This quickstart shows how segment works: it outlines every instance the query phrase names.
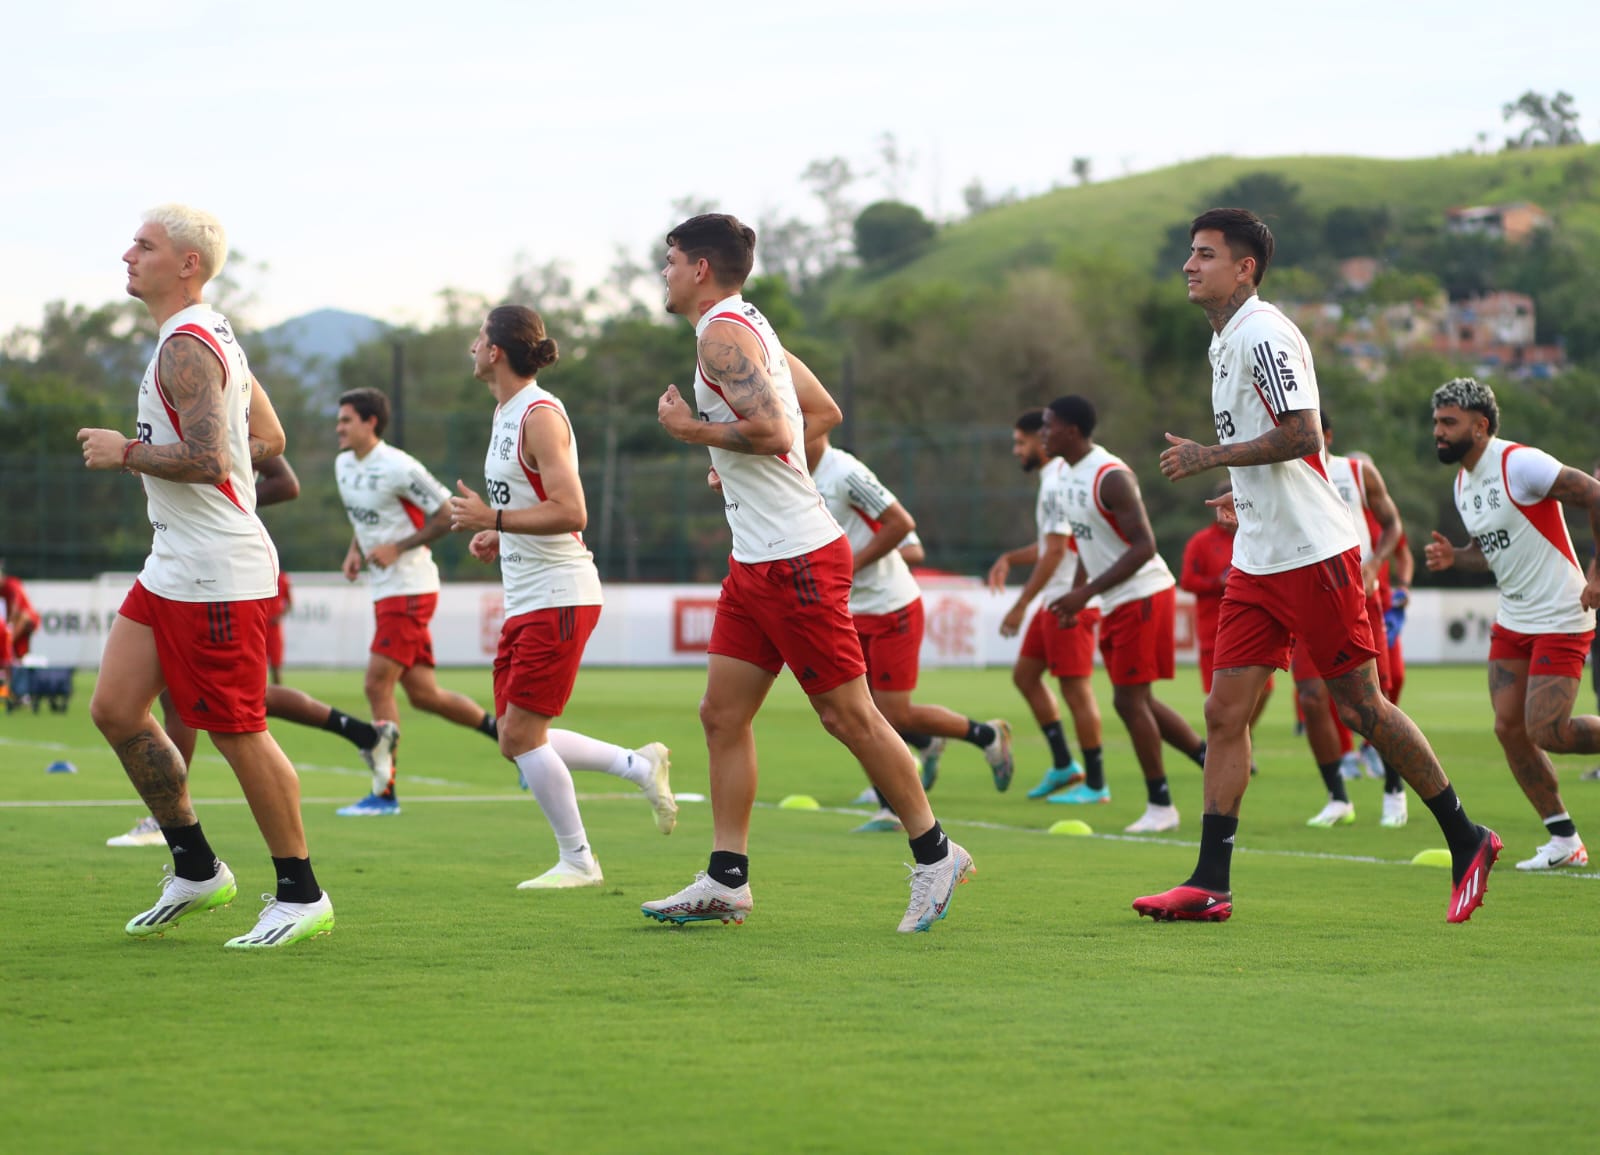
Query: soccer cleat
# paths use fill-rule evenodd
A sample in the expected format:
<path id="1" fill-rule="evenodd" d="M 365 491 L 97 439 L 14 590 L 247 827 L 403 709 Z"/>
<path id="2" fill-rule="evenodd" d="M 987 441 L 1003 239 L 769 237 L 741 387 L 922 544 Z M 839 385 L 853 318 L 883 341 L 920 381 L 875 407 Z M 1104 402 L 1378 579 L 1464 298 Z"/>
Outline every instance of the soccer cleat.
<path id="1" fill-rule="evenodd" d="M 1494 865 L 1503 846 L 1502 841 L 1493 830 L 1479 826 L 1484 836 L 1461 878 L 1453 887 L 1447 918 L 1448 923 L 1461 923 L 1467 921 L 1484 900 L 1487 886 L 1487 878 Z"/>
<path id="2" fill-rule="evenodd" d="M 1141 897 L 1134 900 L 1132 907 L 1142 917 L 1147 915 L 1155 921 L 1203 921 L 1220 922 L 1228 919 L 1232 912 L 1231 891 L 1215 891 L 1189 885 L 1181 885 L 1161 894 Z"/>
<path id="3" fill-rule="evenodd" d="M 667 898 L 643 903 L 640 910 L 646 917 L 682 925 L 689 922 L 718 920 L 724 923 L 742 924 L 754 905 L 748 883 L 737 888 L 729 888 L 717 882 L 704 872 L 699 872 L 689 886 Z"/>
<path id="4" fill-rule="evenodd" d="M 332 932 L 335 922 L 331 899 L 324 891 L 314 903 L 295 903 L 281 902 L 271 895 L 263 894 L 262 899 L 266 904 L 254 928 L 249 932 L 229 940 L 224 944 L 226 948 L 252 950 L 284 947 L 306 939 Z"/>
<path id="5" fill-rule="evenodd" d="M 938 778 L 940 760 L 947 744 L 947 738 L 935 736 L 931 738 L 930 743 L 925 749 L 919 752 L 921 782 L 925 792 L 932 789 Z"/>
<path id="6" fill-rule="evenodd" d="M 1026 796 L 1031 799 L 1038 799 L 1075 785 L 1084 780 L 1084 770 L 1075 759 L 1065 768 L 1056 767 L 1047 771 L 1038 785 L 1028 791 Z"/>
<path id="7" fill-rule="evenodd" d="M 361 757 L 373 775 L 374 792 L 380 794 L 387 791 L 393 783 L 395 766 L 394 755 L 399 739 L 399 728 L 396 722 L 385 720 L 372 723 L 377 735 L 377 741 L 373 746 L 359 751 Z"/>
<path id="8" fill-rule="evenodd" d="M 1050 795 L 1046 801 L 1056 804 L 1094 804 L 1109 803 L 1111 799 L 1109 786 L 1103 786 L 1097 789 L 1090 787 L 1085 783 L 1079 783 L 1062 792 Z"/>
<path id="9" fill-rule="evenodd" d="M 1355 780 L 1363 777 L 1364 769 L 1360 756 L 1353 751 L 1342 755 L 1339 768 L 1341 777 L 1347 780 Z"/>
<path id="10" fill-rule="evenodd" d="M 337 816 L 361 817 L 397 815 L 401 813 L 401 808 L 396 798 L 372 794 L 352 804 L 341 808 L 336 811 Z"/>
<path id="11" fill-rule="evenodd" d="M 1012 754 L 1011 728 L 1008 722 L 1002 719 L 992 719 L 987 724 L 996 730 L 996 739 L 982 751 L 986 760 L 990 765 L 996 790 L 1003 793 L 1009 788 L 1014 774 L 1014 760 Z"/>
<path id="12" fill-rule="evenodd" d="M 106 845 L 114 847 L 155 846 L 165 846 L 166 842 L 158 823 L 153 816 L 146 816 L 137 822 L 127 833 L 107 839 Z"/>
<path id="13" fill-rule="evenodd" d="M 1330 799 L 1320 811 L 1306 822 L 1307 827 L 1330 828 L 1336 825 L 1349 825 L 1355 822 L 1355 812 L 1352 802 Z"/>
<path id="14" fill-rule="evenodd" d="M 851 805 L 856 806 L 870 805 L 876 808 L 881 804 L 874 789 L 870 785 L 864 789 L 852 800 Z"/>
<path id="15" fill-rule="evenodd" d="M 165 867 L 161 885 L 161 898 L 155 906 L 131 919 L 125 927 L 126 933 L 134 937 L 161 936 L 173 923 L 192 914 L 228 905 L 238 895 L 235 879 L 228 867 L 219 860 L 212 878 L 201 883 L 176 877 L 170 865 Z"/>
<path id="16" fill-rule="evenodd" d="M 900 934 L 927 931 L 934 922 L 945 918 L 956 886 L 965 882 L 970 874 L 976 873 L 971 855 L 957 844 L 947 838 L 947 854 L 943 859 L 931 864 L 912 866 L 910 878 L 911 895 L 907 910 L 897 929 Z"/>
<path id="17" fill-rule="evenodd" d="M 599 862 L 591 856 L 588 868 L 562 860 L 544 874 L 517 884 L 517 890 L 530 890 L 568 889 L 601 886 L 605 880 Z"/>
<path id="18" fill-rule="evenodd" d="M 1382 801 L 1382 813 L 1379 823 L 1381 827 L 1394 829 L 1406 826 L 1408 821 L 1407 797 L 1403 791 L 1395 793 L 1384 793 Z"/>
<path id="19" fill-rule="evenodd" d="M 670 754 L 669 748 L 664 743 L 654 742 L 635 750 L 634 754 L 652 765 L 652 777 L 640 788 L 654 811 L 657 828 L 665 835 L 671 834 L 677 822 L 678 806 L 669 782 Z"/>
<path id="20" fill-rule="evenodd" d="M 904 826 L 895 814 L 887 809 L 880 809 L 866 822 L 852 830 L 852 833 L 903 832 Z"/>
<path id="21" fill-rule="evenodd" d="M 1176 806 L 1148 804 L 1144 813 L 1138 820 L 1124 828 L 1126 833 L 1158 833 L 1178 830 L 1180 819 Z"/>
<path id="22" fill-rule="evenodd" d="M 1365 776 L 1377 780 L 1382 780 L 1385 776 L 1383 763 L 1381 757 L 1375 748 L 1369 743 L 1364 743 L 1360 749 L 1358 754 Z"/>
<path id="23" fill-rule="evenodd" d="M 1516 863 L 1518 871 L 1535 871 L 1556 869 L 1569 866 L 1578 867 L 1587 866 L 1589 861 L 1586 849 L 1580 838 L 1575 836 L 1569 838 L 1553 836 L 1551 840 L 1537 850 L 1532 858 Z"/>

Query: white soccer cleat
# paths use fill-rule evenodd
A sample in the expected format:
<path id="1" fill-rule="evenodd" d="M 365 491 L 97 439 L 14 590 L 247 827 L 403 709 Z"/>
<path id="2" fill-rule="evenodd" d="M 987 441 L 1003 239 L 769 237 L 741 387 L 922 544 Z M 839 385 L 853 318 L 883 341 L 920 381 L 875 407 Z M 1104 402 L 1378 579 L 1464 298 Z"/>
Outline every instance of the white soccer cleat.
<path id="1" fill-rule="evenodd" d="M 956 886 L 966 881 L 968 875 L 976 872 L 971 855 L 952 840 L 947 840 L 948 848 L 947 856 L 936 863 L 912 866 L 910 878 L 911 894 L 907 910 L 897 929 L 901 934 L 927 931 L 934 922 L 945 918 Z"/>
<path id="2" fill-rule="evenodd" d="M 173 873 L 170 865 L 164 868 L 161 898 L 154 907 L 137 915 L 125 925 L 125 932 L 133 937 L 161 936 L 175 922 L 192 914 L 228 905 L 238 893 L 235 879 L 228 867 L 219 860 L 212 878 L 201 883 L 180 878 Z"/>
<path id="3" fill-rule="evenodd" d="M 1382 813 L 1379 823 L 1381 827 L 1393 829 L 1406 826 L 1408 821 L 1407 797 L 1403 791 L 1395 793 L 1384 793 L 1382 801 Z"/>
<path id="4" fill-rule="evenodd" d="M 753 901 L 748 883 L 736 888 L 729 888 L 717 882 L 704 872 L 699 872 L 689 886 L 667 898 L 641 904 L 641 911 L 647 917 L 680 925 L 694 921 L 717 921 L 741 924 L 753 908 Z"/>
<path id="5" fill-rule="evenodd" d="M 1355 812 L 1352 802 L 1330 799 L 1324 807 L 1305 824 L 1309 827 L 1330 828 L 1337 825 L 1349 825 L 1355 822 Z"/>
<path id="6" fill-rule="evenodd" d="M 1341 777 L 1347 780 L 1355 780 L 1362 777 L 1365 769 L 1359 755 L 1353 751 L 1342 755 L 1340 762 L 1340 771 Z"/>
<path id="7" fill-rule="evenodd" d="M 279 948 L 333 931 L 335 921 L 331 900 L 324 891 L 314 903 L 291 903 L 278 901 L 274 896 L 266 894 L 260 896 L 266 904 L 255 926 L 249 933 L 227 940 L 225 948 L 250 950 Z"/>
<path id="8" fill-rule="evenodd" d="M 1125 828 L 1125 833 L 1159 833 L 1173 831 L 1179 829 L 1180 817 L 1177 808 L 1172 805 L 1162 806 L 1148 803 L 1144 814 L 1137 820 Z"/>
<path id="9" fill-rule="evenodd" d="M 373 793 L 380 795 L 387 791 L 394 780 L 394 754 L 400 735 L 398 724 L 389 720 L 373 722 L 373 727 L 378 737 L 373 747 L 359 750 L 360 755 L 373 775 Z"/>
<path id="10" fill-rule="evenodd" d="M 851 806 L 871 806 L 875 808 L 881 806 L 878 797 L 874 789 L 869 785 L 860 792 L 851 802 Z"/>
<path id="11" fill-rule="evenodd" d="M 146 816 L 137 822 L 127 833 L 107 839 L 106 845 L 113 847 L 155 846 L 165 846 L 166 842 L 158 823 L 153 816 Z"/>
<path id="12" fill-rule="evenodd" d="M 1376 780 L 1382 780 L 1385 776 L 1384 767 L 1381 757 L 1375 748 L 1370 743 L 1366 743 L 1359 749 L 1358 756 L 1366 776 Z"/>
<path id="13" fill-rule="evenodd" d="M 650 779 L 640 788 L 653 809 L 657 826 L 662 834 L 669 835 L 675 828 L 678 812 L 678 806 L 669 782 L 670 756 L 669 748 L 664 743 L 656 742 L 634 750 L 634 754 L 651 765 L 652 769 Z"/>
<path id="14" fill-rule="evenodd" d="M 1556 869 L 1569 866 L 1578 867 L 1588 866 L 1588 855 L 1581 838 L 1575 836 L 1568 838 L 1553 836 L 1551 841 L 1540 847 L 1530 859 L 1518 862 L 1515 867 L 1520 871 L 1535 871 Z"/>
<path id="15" fill-rule="evenodd" d="M 601 886 L 605 880 L 598 860 L 591 856 L 587 867 L 562 860 L 544 874 L 517 884 L 517 890 L 542 890 L 579 888 Z"/>

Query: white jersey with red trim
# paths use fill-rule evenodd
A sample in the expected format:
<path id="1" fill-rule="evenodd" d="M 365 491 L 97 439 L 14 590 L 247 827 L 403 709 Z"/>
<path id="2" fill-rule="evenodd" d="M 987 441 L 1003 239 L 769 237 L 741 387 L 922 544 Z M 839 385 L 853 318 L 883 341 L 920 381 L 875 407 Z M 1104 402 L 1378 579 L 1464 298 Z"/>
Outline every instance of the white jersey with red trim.
<path id="1" fill-rule="evenodd" d="M 334 463 L 339 492 L 361 552 L 369 555 L 377 546 L 397 543 L 421 528 L 448 499 L 449 491 L 409 454 L 381 440 L 362 458 L 349 449 L 340 453 Z M 440 578 L 430 550 L 426 545 L 403 551 L 392 565 L 382 568 L 369 564 L 365 570 L 372 600 L 439 592 Z"/>
<path id="2" fill-rule="evenodd" d="M 1360 544 L 1347 508 L 1328 480 L 1320 453 L 1266 465 L 1229 467 L 1239 525 L 1235 539 L 1234 566 L 1243 572 L 1261 575 L 1296 569 L 1342 553 Z M 1311 351 L 1299 329 L 1275 306 L 1256 297 L 1244 305 L 1219 334 L 1214 334 L 1208 354 L 1213 371 L 1213 409 L 1218 444 L 1251 442 L 1273 430 L 1284 412 L 1319 409 L 1320 401 Z"/>
<path id="3" fill-rule="evenodd" d="M 499 559 L 504 589 L 504 618 L 508 618 L 546 608 L 604 604 L 601 586 L 593 558 L 579 533 L 526 534 L 503 531 L 500 536 Z M 539 471 L 528 466 L 524 453 L 525 417 L 536 407 L 548 407 L 561 415 L 573 437 L 573 465 L 577 466 L 576 438 L 562 402 L 532 381 L 495 411 L 485 467 L 486 498 L 491 510 L 529 509 L 547 500 Z"/>
<path id="4" fill-rule="evenodd" d="M 1068 550 L 1040 592 L 1041 606 L 1047 606 L 1072 590 L 1080 562 L 1079 555 L 1068 507 L 1066 487 L 1069 468 L 1064 460 L 1054 457 L 1039 468 L 1039 491 L 1036 503 L 1036 526 L 1038 555 L 1043 558 L 1047 545 L 1047 536 L 1053 534 L 1070 538 Z M 1088 603 L 1091 608 L 1100 608 L 1099 598 Z"/>
<path id="5" fill-rule="evenodd" d="M 732 534 L 732 557 L 749 565 L 808 554 L 835 540 L 843 532 L 829 513 L 808 474 L 803 444 L 803 420 L 787 360 L 775 331 L 757 308 L 736 294 L 716 303 L 700 320 L 696 328 L 697 343 L 713 324 L 739 325 L 756 336 L 765 353 L 767 374 L 794 436 L 789 450 L 781 454 L 744 454 L 710 446 L 712 464 L 721 479 L 725 511 Z M 710 381 L 697 360 L 694 397 L 702 419 L 714 423 L 731 423 L 743 417 L 727 402 L 719 386 Z"/>
<path id="6" fill-rule="evenodd" d="M 1124 461 L 1097 444 L 1086 456 L 1067 468 L 1065 495 L 1080 560 L 1092 580 L 1104 572 L 1126 552 L 1129 542 L 1115 522 L 1101 498 L 1101 486 L 1107 474 L 1118 469 L 1132 473 Z M 1158 552 L 1122 582 L 1100 594 L 1103 612 L 1109 614 L 1118 607 L 1147 597 L 1176 585 L 1176 580 Z"/>
<path id="7" fill-rule="evenodd" d="M 1367 503 L 1362 472 L 1362 462 L 1353 458 L 1325 453 L 1325 466 L 1330 483 L 1351 512 L 1360 550 L 1360 558 L 1364 562 L 1371 558 L 1375 546 L 1370 525 L 1366 515 Z"/>
<path id="8" fill-rule="evenodd" d="M 868 467 L 846 451 L 831 447 L 823 453 L 811 477 L 833 518 L 842 526 L 853 553 L 858 555 L 872 540 L 881 526 L 882 513 L 899 502 Z M 894 612 L 916 601 L 922 593 L 897 547 L 877 561 L 855 570 L 849 604 L 851 614 L 876 615 Z"/>
<path id="9" fill-rule="evenodd" d="M 221 484 L 181 483 L 142 474 L 153 538 L 152 549 L 138 580 L 152 594 L 178 602 L 250 601 L 277 597 L 278 558 L 274 544 L 255 512 L 255 493 L 249 439 L 249 409 L 254 375 L 226 317 L 202 303 L 182 309 L 161 326 L 157 346 L 140 386 L 137 416 L 139 441 L 156 446 L 174 444 L 184 439 L 180 416 L 159 379 L 161 349 L 174 337 L 195 338 L 220 360 L 223 370 L 222 398 L 230 463 L 228 479 Z"/>
<path id="10" fill-rule="evenodd" d="M 1586 582 L 1558 501 L 1548 496 L 1563 465 L 1544 451 L 1492 437 L 1474 468 L 1458 472 L 1454 500 L 1467 529 L 1479 546 L 1500 589 L 1497 624 L 1523 634 L 1580 634 L 1595 628 L 1595 612 L 1583 608 L 1580 601 Z"/>

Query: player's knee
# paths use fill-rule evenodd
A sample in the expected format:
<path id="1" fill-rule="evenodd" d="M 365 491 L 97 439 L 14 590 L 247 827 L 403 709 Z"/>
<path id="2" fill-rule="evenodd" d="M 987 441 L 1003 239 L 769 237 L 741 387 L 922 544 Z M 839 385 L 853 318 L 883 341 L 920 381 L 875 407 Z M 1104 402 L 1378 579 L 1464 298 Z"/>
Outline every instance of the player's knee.
<path id="1" fill-rule="evenodd" d="M 110 693 L 103 693 L 98 685 L 90 703 L 91 720 L 104 737 L 114 744 L 132 735 L 145 712 L 135 708 L 128 702 Z"/>
<path id="2" fill-rule="evenodd" d="M 1014 686 L 1026 696 L 1042 683 L 1042 675 L 1031 671 L 1014 668 L 1012 672 L 1012 681 Z"/>
<path id="3" fill-rule="evenodd" d="M 1296 690 L 1296 698 L 1302 712 L 1308 715 L 1315 711 L 1327 710 L 1328 700 L 1325 686 L 1322 682 L 1297 683 Z"/>
<path id="4" fill-rule="evenodd" d="M 742 712 L 704 696 L 699 703 L 699 719 L 709 744 L 738 733 L 745 723 Z"/>
<path id="5" fill-rule="evenodd" d="M 1208 738 L 1236 736 L 1246 731 L 1248 727 L 1252 704 L 1236 704 L 1213 693 L 1207 696 L 1204 707 L 1204 720 Z"/>

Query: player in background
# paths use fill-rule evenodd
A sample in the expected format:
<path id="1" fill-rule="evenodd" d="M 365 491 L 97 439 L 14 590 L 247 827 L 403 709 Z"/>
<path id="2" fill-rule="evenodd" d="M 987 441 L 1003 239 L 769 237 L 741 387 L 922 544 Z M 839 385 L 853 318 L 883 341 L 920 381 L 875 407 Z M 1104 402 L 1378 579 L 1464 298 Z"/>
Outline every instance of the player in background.
<path id="1" fill-rule="evenodd" d="M 1591 644 L 1590 659 L 1590 670 L 1591 688 L 1595 695 L 1598 710 L 1600 710 L 1600 632 L 1597 632 L 1596 640 Z M 1600 781 L 1600 766 L 1596 766 L 1584 772 L 1579 779 L 1585 781 Z M 1597 461 L 1590 475 L 1600 481 L 1600 461 Z M 1600 552 L 1592 557 L 1590 561 L 1600 561 Z"/>
<path id="2" fill-rule="evenodd" d="M 904 737 L 967 741 L 983 752 L 998 792 L 1008 789 L 1013 773 L 1009 724 L 1000 718 L 981 723 L 938 705 L 913 703 L 925 624 L 921 592 L 899 549 L 915 528 L 914 518 L 866 465 L 848 452 L 833 447 L 825 431 L 806 442 L 807 466 L 829 512 L 844 530 L 852 552 L 853 578 L 848 604 L 863 653 L 872 700 L 884 717 Z M 884 800 L 879 799 L 879 810 L 858 832 L 903 830 L 902 825 Z M 930 786 L 924 761 L 924 790 Z"/>
<path id="3" fill-rule="evenodd" d="M 252 464 L 283 452 L 283 431 L 225 317 L 202 302 L 203 289 L 226 261 L 226 238 L 216 218 L 186 206 L 168 204 L 147 212 L 125 255 L 128 294 L 142 300 L 158 328 L 158 343 L 139 389 L 135 438 L 110 429 L 82 429 L 77 434 L 89 469 L 130 471 L 141 476 L 154 535 L 150 556 L 108 631 L 90 713 L 156 820 L 174 857 L 157 905 L 128 921 L 126 933 L 138 937 L 161 934 L 183 917 L 230 903 L 238 891 L 233 873 L 213 852 L 190 801 L 187 764 L 150 711 L 164 686 L 186 725 L 205 730 L 235 773 L 272 858 L 277 889 L 251 931 L 226 942 L 235 949 L 279 948 L 333 929 L 334 912 L 312 869 L 301 820 L 296 770 L 266 728 L 264 692 L 267 682 L 264 624 L 276 591 L 277 551 L 254 510 Z"/>
<path id="4" fill-rule="evenodd" d="M 1085 607 L 1072 627 L 1063 626 L 1047 608 L 1048 602 L 1070 591 L 1079 563 L 1063 494 L 1066 464 L 1052 457 L 1043 442 L 1043 410 L 1028 410 L 1018 417 L 1013 427 L 1012 452 L 1024 472 L 1039 473 L 1039 489 L 1035 509 L 1036 540 L 1002 554 L 988 570 L 987 583 L 991 593 L 1003 593 L 1012 566 L 1032 566 L 1028 579 L 1000 625 L 1001 636 L 1012 637 L 1022 630 L 1023 617 L 1036 598 L 1043 598 L 1027 625 L 1012 673 L 1013 684 L 1024 697 L 1050 748 L 1052 763 L 1038 784 L 1027 792 L 1028 799 L 1053 798 L 1083 782 L 1087 771 L 1104 781 L 1101 717 L 1091 682 L 1096 628 L 1101 618 L 1097 602 Z M 1083 752 L 1084 764 L 1077 763 L 1065 738 L 1058 703 L 1043 677 L 1048 672 L 1057 678 Z"/>
<path id="5" fill-rule="evenodd" d="M 440 578 L 428 544 L 450 531 L 449 492 L 415 458 L 381 439 L 391 415 L 387 396 L 374 388 L 348 390 L 340 399 L 336 428 L 340 452 L 334 463 L 339 492 L 355 532 L 341 569 L 347 580 L 354 582 L 364 567 L 374 604 L 375 629 L 364 686 L 374 721 L 400 725 L 395 686 L 403 687 L 411 707 L 437 715 L 498 741 L 494 716 L 467 696 L 440 687 L 436 681 L 430 623 L 437 606 Z M 342 816 L 386 816 L 400 813 L 395 787 L 395 767 L 392 759 L 386 776 L 375 769 L 370 795 L 337 811 Z"/>
<path id="6" fill-rule="evenodd" d="M 1274 248 L 1271 230 L 1248 209 L 1212 209 L 1192 221 L 1190 255 L 1184 266 L 1190 300 L 1204 309 L 1214 331 L 1210 352 L 1216 445 L 1206 445 L 1170 434 L 1160 462 L 1163 475 L 1173 482 L 1224 466 L 1231 476 L 1238 521 L 1233 567 L 1219 615 L 1215 679 L 1206 703 L 1205 809 L 1197 868 L 1185 883 L 1164 893 L 1136 899 L 1135 911 L 1159 919 L 1222 920 L 1232 915 L 1231 858 L 1243 796 L 1249 784 L 1250 718 L 1271 669 L 1286 667 L 1291 636 L 1306 646 L 1348 725 L 1372 741 L 1435 815 L 1452 855 L 1452 892 L 1446 920 L 1462 923 L 1481 905 L 1487 878 L 1502 846 L 1496 833 L 1471 822 L 1422 732 L 1378 688 L 1372 626 L 1366 616 L 1355 528 L 1322 463 L 1318 390 L 1312 358 L 1302 334 L 1282 312 L 1256 295 Z"/>
<path id="7" fill-rule="evenodd" d="M 697 354 L 693 407 L 671 384 L 658 401 L 658 421 L 675 440 L 708 447 L 733 539 L 728 575 L 723 584 L 708 649 L 707 688 L 699 710 L 707 741 L 714 838 L 708 868 L 681 892 L 641 906 L 645 915 L 664 921 L 743 921 L 750 909 L 748 836 L 758 777 L 753 721 L 784 664 L 790 668 L 828 732 L 848 748 L 905 826 L 914 860 L 910 898 L 899 932 L 925 931 L 946 914 L 955 888 L 972 869 L 972 857 L 943 833 L 928 804 L 912 754 L 872 702 L 860 643 L 848 610 L 852 568 L 849 543 L 817 493 L 805 467 L 804 437 L 823 432 L 823 422 L 806 429 L 807 396 L 822 391 L 812 375 L 786 354 L 770 324 L 740 293 L 754 263 L 755 232 L 730 215 L 714 213 L 689 218 L 667 235 L 666 309 L 695 323 Z"/>
<path id="8" fill-rule="evenodd" d="M 40 618 L 28 597 L 22 582 L 14 575 L 6 572 L 4 559 L 0 557 L 0 699 L 9 694 L 9 667 L 27 656 L 30 648 L 32 634 L 40 626 Z"/>
<path id="9" fill-rule="evenodd" d="M 290 580 L 286 572 L 280 570 L 275 601 L 268 623 L 267 632 L 267 648 L 270 684 L 282 685 L 281 668 L 283 664 L 285 647 L 282 620 L 291 610 L 293 602 Z"/>
<path id="10" fill-rule="evenodd" d="M 1600 602 L 1600 574 L 1592 561 L 1585 575 L 1563 516 L 1563 504 L 1586 511 L 1594 541 L 1600 545 L 1600 480 L 1563 464 L 1542 450 L 1499 438 L 1499 407 L 1491 389 L 1471 378 L 1456 378 L 1436 388 L 1432 398 L 1434 434 L 1439 461 L 1459 465 L 1453 496 L 1470 540 L 1458 548 L 1436 530 L 1425 550 L 1426 565 L 1436 573 L 1452 568 L 1492 573 L 1501 592 L 1489 650 L 1489 690 L 1495 716 L 1494 729 L 1515 779 L 1546 827 L 1550 839 L 1516 869 L 1534 871 L 1588 865 L 1587 851 L 1560 794 L 1558 781 L 1548 753 L 1600 753 L 1600 715 L 1572 716 Z"/>
<path id="11" fill-rule="evenodd" d="M 1206 744 L 1181 715 L 1155 697 L 1151 687 L 1156 680 L 1171 680 L 1175 672 L 1175 579 L 1158 552 L 1136 477 L 1124 461 L 1093 441 L 1098 414 L 1086 398 L 1068 395 L 1054 400 L 1044 412 L 1043 437 L 1046 451 L 1066 464 L 1064 497 L 1080 564 L 1072 589 L 1045 606 L 1068 627 L 1094 598 L 1101 601 L 1100 651 L 1113 690 L 1115 707 L 1127 730 L 1144 777 L 1148 800 L 1144 814 L 1125 829 L 1129 833 L 1159 833 L 1177 829 L 1181 817 L 1173 802 L 1164 766 L 1163 744 L 1169 744 L 1203 767 Z M 1069 803 L 1109 803 L 1109 785 L 1091 775 L 1054 801 Z"/>

